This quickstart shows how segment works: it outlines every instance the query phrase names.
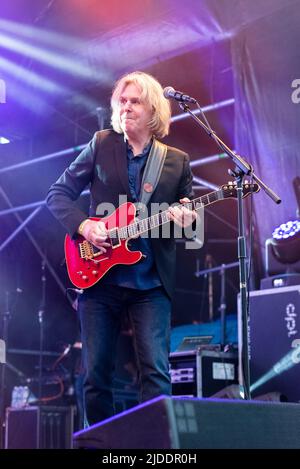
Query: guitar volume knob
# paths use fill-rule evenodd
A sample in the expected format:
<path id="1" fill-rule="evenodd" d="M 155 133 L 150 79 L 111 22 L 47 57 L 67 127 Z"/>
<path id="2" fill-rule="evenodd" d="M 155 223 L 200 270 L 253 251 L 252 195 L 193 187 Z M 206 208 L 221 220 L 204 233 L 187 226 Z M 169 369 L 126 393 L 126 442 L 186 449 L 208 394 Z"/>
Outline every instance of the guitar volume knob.
<path id="1" fill-rule="evenodd" d="M 94 275 L 98 275 L 98 271 L 97 270 L 93 270 L 92 273 Z"/>

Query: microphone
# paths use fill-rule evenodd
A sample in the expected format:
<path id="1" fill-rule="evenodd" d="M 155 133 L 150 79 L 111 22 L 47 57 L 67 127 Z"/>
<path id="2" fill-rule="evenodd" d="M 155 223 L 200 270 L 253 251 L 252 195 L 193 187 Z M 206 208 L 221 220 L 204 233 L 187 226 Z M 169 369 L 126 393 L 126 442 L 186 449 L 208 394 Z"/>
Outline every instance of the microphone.
<path id="1" fill-rule="evenodd" d="M 181 102 L 185 102 L 194 104 L 197 103 L 196 99 L 193 98 L 181 92 L 174 89 L 173 87 L 169 86 L 167 87 L 165 87 L 163 91 L 163 94 L 166 99 L 170 99 L 172 98 L 176 100 Z"/>

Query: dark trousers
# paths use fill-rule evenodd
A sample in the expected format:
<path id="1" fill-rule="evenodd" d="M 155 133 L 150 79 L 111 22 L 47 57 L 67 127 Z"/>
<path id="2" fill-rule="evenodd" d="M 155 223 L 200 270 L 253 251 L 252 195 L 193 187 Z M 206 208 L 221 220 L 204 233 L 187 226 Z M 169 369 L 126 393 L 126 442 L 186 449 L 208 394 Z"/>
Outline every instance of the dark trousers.
<path id="1" fill-rule="evenodd" d="M 117 340 L 121 329 L 122 315 L 128 312 L 129 317 L 133 331 L 133 337 L 140 380 L 140 398 L 142 402 L 163 394 L 171 395 L 171 386 L 168 361 L 169 351 L 171 304 L 170 300 L 162 286 L 148 290 L 138 290 L 110 285 L 101 285 L 85 291 L 79 300 L 84 366 L 85 370 L 84 391 L 85 423 L 89 425 L 100 421 L 113 415 L 114 411 L 112 383 L 114 374 Z"/>

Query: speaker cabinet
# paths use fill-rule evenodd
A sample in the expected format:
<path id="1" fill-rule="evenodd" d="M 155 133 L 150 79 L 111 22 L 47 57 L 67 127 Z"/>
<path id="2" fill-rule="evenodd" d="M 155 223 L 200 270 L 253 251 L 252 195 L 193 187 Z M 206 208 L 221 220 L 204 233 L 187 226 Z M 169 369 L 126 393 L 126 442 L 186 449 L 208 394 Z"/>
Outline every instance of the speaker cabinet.
<path id="1" fill-rule="evenodd" d="M 280 275 L 288 273 L 293 273 L 300 272 L 300 259 L 299 244 L 294 240 L 293 244 L 288 246 L 288 250 L 289 251 L 285 250 L 286 261 L 282 260 L 282 262 L 276 255 L 276 248 L 273 243 L 273 238 L 268 238 L 265 243 L 265 266 L 266 272 L 268 276 L 273 276 Z M 293 259 L 297 259 L 295 262 L 288 262 Z"/>
<path id="2" fill-rule="evenodd" d="M 200 346 L 196 351 L 171 353 L 169 357 L 172 388 L 172 396 L 197 397 L 210 397 L 226 387 L 238 383 L 238 357 L 237 353 L 222 352 L 219 345 L 208 345 L 204 346 Z"/>
<path id="3" fill-rule="evenodd" d="M 11 408 L 6 408 L 5 445 L 5 449 L 66 449 L 72 447 L 73 419 L 74 407 L 64 407 L 43 406 L 39 407 Z"/>
<path id="4" fill-rule="evenodd" d="M 300 365 L 300 285 L 249 292 L 250 294 L 249 323 L 249 349 L 251 392 L 254 397 L 268 393 L 280 393 L 288 402 L 300 402 L 300 381 L 299 377 Z M 240 307 L 240 301 L 238 305 L 239 314 L 240 356 L 242 349 Z"/>
<path id="5" fill-rule="evenodd" d="M 199 399 L 160 396 L 114 417 L 74 434 L 74 448 L 128 449 L 203 448 L 209 449 L 222 448 L 300 448 L 300 406 L 296 404 L 251 401 Z"/>

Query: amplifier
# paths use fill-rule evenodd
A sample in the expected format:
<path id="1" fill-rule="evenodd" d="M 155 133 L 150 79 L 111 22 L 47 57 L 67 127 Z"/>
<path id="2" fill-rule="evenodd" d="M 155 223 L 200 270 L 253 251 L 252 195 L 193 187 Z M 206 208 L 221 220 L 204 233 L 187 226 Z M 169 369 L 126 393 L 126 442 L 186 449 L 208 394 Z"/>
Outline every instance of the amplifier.
<path id="1" fill-rule="evenodd" d="M 40 407 L 29 406 L 22 408 L 6 408 L 5 439 L 5 449 L 65 449 L 72 448 L 72 437 L 73 431 L 74 409 L 72 406 L 65 407 L 53 406 L 42 406 Z"/>
<path id="2" fill-rule="evenodd" d="M 300 285 L 297 285 L 250 292 L 249 325 L 248 336 L 249 336 L 250 380 L 251 384 L 250 388 L 253 397 L 269 393 L 280 393 L 285 400 L 292 402 L 300 402 L 300 382 L 299 378 L 300 364 Z M 239 332 L 240 338 L 239 342 L 241 355 L 242 346 L 240 301 L 238 301 Z"/>
<path id="3" fill-rule="evenodd" d="M 230 385 L 238 383 L 238 356 L 237 352 L 226 352 L 218 350 L 218 346 L 206 346 L 195 351 L 185 352 L 177 352 L 171 353 L 169 357 L 172 388 L 172 395 L 176 396 L 197 397 L 210 397 L 222 389 Z"/>

